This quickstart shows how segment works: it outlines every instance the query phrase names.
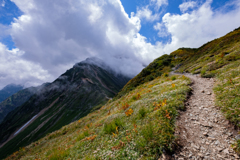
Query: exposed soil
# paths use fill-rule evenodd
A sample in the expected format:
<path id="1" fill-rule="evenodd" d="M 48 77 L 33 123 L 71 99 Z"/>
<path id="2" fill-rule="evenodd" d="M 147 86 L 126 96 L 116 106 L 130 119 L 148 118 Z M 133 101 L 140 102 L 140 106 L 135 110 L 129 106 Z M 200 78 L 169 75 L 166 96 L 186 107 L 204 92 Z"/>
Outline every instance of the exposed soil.
<path id="1" fill-rule="evenodd" d="M 211 160 L 232 159 L 239 159 L 239 156 L 235 153 L 231 147 L 231 143 L 234 143 L 235 135 L 236 137 L 238 131 L 234 130 L 234 126 L 230 124 L 224 117 L 219 109 L 215 106 L 214 101 L 214 95 L 212 90 L 214 83 L 215 79 L 210 79 L 202 78 L 198 75 L 184 74 L 188 77 L 193 81 L 192 88 L 193 89 L 192 94 L 186 103 L 186 111 L 180 111 L 180 115 L 176 123 L 177 127 L 175 135 L 178 136 L 177 143 L 181 148 L 173 155 L 172 159 L 182 160 L 189 159 L 207 159 Z"/>

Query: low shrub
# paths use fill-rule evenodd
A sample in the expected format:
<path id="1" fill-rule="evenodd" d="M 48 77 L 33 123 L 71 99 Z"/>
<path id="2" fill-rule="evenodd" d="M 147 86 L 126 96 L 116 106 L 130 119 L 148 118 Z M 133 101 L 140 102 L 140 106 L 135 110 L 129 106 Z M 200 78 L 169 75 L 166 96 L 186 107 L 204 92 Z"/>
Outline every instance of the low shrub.
<path id="1" fill-rule="evenodd" d="M 103 129 L 106 134 L 109 134 L 116 133 L 118 129 L 123 128 L 123 123 L 120 118 L 117 118 L 113 120 L 109 123 L 105 123 L 104 128 Z"/>
<path id="2" fill-rule="evenodd" d="M 168 73 L 164 73 L 163 76 L 164 77 L 168 77 L 170 75 Z"/>
<path id="3" fill-rule="evenodd" d="M 139 110 L 138 114 L 140 119 L 144 118 L 146 116 L 147 112 L 145 108 L 143 107 Z"/>
<path id="4" fill-rule="evenodd" d="M 176 80 L 176 76 L 172 76 L 171 79 L 172 81 Z"/>

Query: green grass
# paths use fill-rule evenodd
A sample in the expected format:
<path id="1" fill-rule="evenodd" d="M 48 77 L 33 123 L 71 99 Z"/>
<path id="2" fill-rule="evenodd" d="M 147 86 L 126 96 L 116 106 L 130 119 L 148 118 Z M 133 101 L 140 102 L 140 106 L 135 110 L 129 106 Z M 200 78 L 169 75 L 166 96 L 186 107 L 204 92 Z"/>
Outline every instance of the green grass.
<path id="1" fill-rule="evenodd" d="M 181 54 L 185 56 L 185 61 L 179 60 L 181 64 L 177 71 L 180 72 L 187 72 L 195 74 L 199 74 L 205 78 L 211 78 L 215 77 L 217 81 L 215 84 L 214 90 L 216 97 L 216 106 L 220 107 L 222 112 L 226 118 L 231 122 L 237 127 L 240 127 L 240 77 L 239 79 L 240 71 L 240 28 L 239 28 L 232 32 L 231 32 L 225 36 L 212 41 L 208 43 L 197 49 L 191 51 L 190 49 L 181 51 Z M 240 155 L 240 141 L 236 141 L 233 147 Z M 171 54 L 177 54 L 176 51 Z"/>
<path id="2" fill-rule="evenodd" d="M 199 48 L 181 48 L 173 52 L 169 55 L 164 55 L 156 59 L 145 68 L 136 76 L 127 83 L 124 87 L 117 95 L 114 99 L 120 98 L 129 92 L 133 90 L 138 86 L 146 82 L 148 82 L 163 74 L 167 77 L 169 73 L 174 66 L 178 68 L 177 72 L 187 72 L 195 74 L 201 73 L 201 76 L 208 78 L 215 77 L 215 70 L 216 70 L 237 60 L 240 59 L 240 28 L 235 30 L 220 38 L 214 40 L 206 44 Z"/>
<path id="3" fill-rule="evenodd" d="M 17 152 L 7 158 L 8 159 L 65 159 L 130 159 L 137 159 L 141 157 L 144 159 L 157 159 L 162 154 L 163 150 L 172 150 L 175 138 L 174 136 L 176 116 L 178 116 L 178 109 L 183 109 L 186 98 L 191 89 L 188 85 L 192 82 L 184 76 L 174 76 L 177 78 L 173 81 L 168 77 L 161 76 L 155 79 L 155 80 L 142 84 L 124 96 L 119 99 L 110 101 L 99 109 L 89 114 L 85 117 L 79 120 L 61 128 L 61 129 L 52 133 L 36 142 L 32 143 L 23 150 Z M 140 94 L 140 98 L 132 100 L 132 96 Z M 161 107 L 157 105 L 161 103 Z M 175 86 L 172 85 L 174 82 Z"/>
<path id="4" fill-rule="evenodd" d="M 218 70 L 216 78 L 217 78 L 217 82 L 215 87 L 214 90 L 216 97 L 216 105 L 220 107 L 223 113 L 227 119 L 235 125 L 235 126 L 240 127 L 240 60 L 239 60 L 224 67 Z M 240 142 L 239 140 L 235 143 L 233 147 L 239 154 L 240 152 Z"/>
<path id="5" fill-rule="evenodd" d="M 219 73 L 217 76 L 217 80 L 216 86 L 214 90 L 216 94 L 216 104 L 221 107 L 221 108 L 227 119 L 228 119 L 237 126 L 240 127 L 240 61 L 236 61 L 236 62 L 223 68 L 218 71 Z"/>
<path id="6" fill-rule="evenodd" d="M 173 56 L 171 55 L 166 55 L 166 54 L 156 59 L 145 68 L 136 76 L 127 83 L 124 87 L 117 95 L 114 99 L 116 100 L 116 99 L 120 98 L 129 92 L 133 90 L 138 86 L 144 83 L 151 81 L 156 78 L 162 75 L 163 73 L 167 78 L 169 72 L 171 71 L 171 67 L 173 67 L 171 63 Z"/>
<path id="7" fill-rule="evenodd" d="M 224 115 L 234 124 L 239 127 L 240 125 L 240 114 L 239 99 L 240 91 L 239 87 L 240 41 L 240 28 L 239 28 L 225 36 L 214 40 L 197 49 L 185 48 L 181 48 L 173 52 L 169 55 L 163 55 L 155 60 L 139 74 L 127 83 L 114 99 L 109 101 L 105 106 L 94 108 L 91 113 L 77 122 L 72 123 L 49 135 L 8 157 L 8 159 L 40 159 L 52 159 L 50 158 L 71 159 L 138 159 L 140 156 L 143 159 L 158 159 L 163 150 L 172 150 L 175 138 L 174 135 L 176 118 L 178 115 L 177 109 L 185 109 L 184 102 L 190 90 L 189 84 L 191 83 L 189 79 L 183 76 L 174 76 L 168 77 L 172 67 L 176 67 L 178 72 L 187 72 L 195 74 L 201 74 L 202 77 L 209 78 L 216 77 L 216 82 L 214 90 L 216 97 L 216 105 L 220 107 Z M 233 147 L 240 154 L 240 140 Z"/>

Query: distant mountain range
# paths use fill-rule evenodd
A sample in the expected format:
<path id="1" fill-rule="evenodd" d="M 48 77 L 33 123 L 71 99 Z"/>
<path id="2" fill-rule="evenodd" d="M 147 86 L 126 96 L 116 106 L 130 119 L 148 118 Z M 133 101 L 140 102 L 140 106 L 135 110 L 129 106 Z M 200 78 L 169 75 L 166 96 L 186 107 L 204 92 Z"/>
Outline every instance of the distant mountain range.
<path id="1" fill-rule="evenodd" d="M 11 154 L 8 159 L 62 159 L 159 159 L 162 153 L 172 153 L 177 143 L 176 150 L 180 147 L 176 139 L 175 132 L 177 118 L 179 114 L 178 110 L 184 110 L 186 100 L 192 89 L 187 85 L 191 85 L 191 80 L 185 76 L 175 75 L 168 76 L 173 69 L 176 72 L 198 74 L 206 78 L 215 78 L 216 81 L 214 91 L 216 98 L 216 104 L 222 111 L 224 116 L 237 127 L 240 127 L 239 109 L 240 81 L 240 27 L 224 36 L 207 43 L 199 48 L 181 48 L 168 55 L 164 55 L 156 59 L 140 72 L 140 73 L 128 82 L 129 78 L 122 75 L 118 75 L 100 60 L 92 58 L 77 64 L 53 82 L 40 87 L 36 93 L 30 97 L 28 101 L 8 114 L 5 118 L 0 126 L 0 142 L 2 145 L 0 149 L 0 160 Z M 238 139 L 232 146 L 240 155 L 240 142 Z M 104 103 L 113 97 L 108 103 Z M 27 145 L 34 141 L 31 145 Z"/>
<path id="2" fill-rule="evenodd" d="M 8 113 L 20 106 L 24 103 L 35 93 L 36 93 L 37 89 L 37 87 L 30 87 L 32 88 L 23 89 L 12 95 L 0 103 L 0 123 L 1 123 Z"/>
<path id="3" fill-rule="evenodd" d="M 112 70 L 102 61 L 96 58 L 89 58 L 84 61 L 76 64 L 72 68 L 68 70 L 53 82 L 42 86 L 37 89 L 33 89 L 35 93 L 30 98 L 28 90 L 23 90 L 13 95 L 16 97 L 23 97 L 25 98 L 20 100 L 27 101 L 9 113 L 5 118 L 0 125 L 0 143 L 3 144 L 7 141 L 8 143 L 3 146 L 0 151 L 0 155 L 3 155 L 2 151 L 6 149 L 8 153 L 39 139 L 49 133 L 61 128 L 61 127 L 79 119 L 80 118 L 86 115 L 93 110 L 97 108 L 98 105 L 102 105 L 117 94 L 130 79 L 130 78 L 116 73 Z M 10 101 L 13 98 L 11 98 L 6 101 Z M 24 97 L 24 94 L 28 96 Z"/>
<path id="4" fill-rule="evenodd" d="M 0 102 L 4 101 L 4 100 L 17 92 L 23 89 L 23 86 L 14 84 L 10 84 L 6 86 L 1 90 L 0 91 Z"/>

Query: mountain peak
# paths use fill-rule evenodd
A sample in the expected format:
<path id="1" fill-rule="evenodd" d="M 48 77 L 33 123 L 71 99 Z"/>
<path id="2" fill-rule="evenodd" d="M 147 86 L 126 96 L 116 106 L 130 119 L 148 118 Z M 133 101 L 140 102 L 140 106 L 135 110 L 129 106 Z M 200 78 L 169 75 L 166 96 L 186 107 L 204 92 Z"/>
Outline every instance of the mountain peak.
<path id="1" fill-rule="evenodd" d="M 111 71 L 113 70 L 103 61 L 103 60 L 96 57 L 92 57 L 88 58 L 85 60 L 81 62 L 74 65 L 74 66 L 78 66 L 82 64 L 86 64 L 95 65 L 106 70 Z"/>

